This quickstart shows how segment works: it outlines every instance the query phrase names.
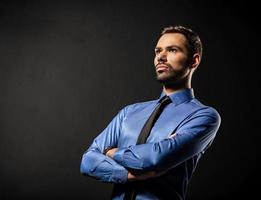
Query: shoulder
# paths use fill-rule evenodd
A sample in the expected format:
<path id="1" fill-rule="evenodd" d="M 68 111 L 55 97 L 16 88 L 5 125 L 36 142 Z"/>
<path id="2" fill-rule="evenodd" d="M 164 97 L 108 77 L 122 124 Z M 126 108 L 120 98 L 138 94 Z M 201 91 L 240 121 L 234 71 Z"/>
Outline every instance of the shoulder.
<path id="1" fill-rule="evenodd" d="M 206 105 L 202 103 L 197 99 L 196 98 L 189 102 L 190 103 L 192 107 L 196 107 L 195 111 L 192 115 L 192 117 L 197 117 L 204 116 L 211 119 L 219 124 L 220 124 L 221 120 L 221 117 L 218 111 L 212 106 Z"/>
<path id="2" fill-rule="evenodd" d="M 125 106 L 122 110 L 125 114 L 135 112 L 140 111 L 146 108 L 151 105 L 155 104 L 158 101 L 156 100 L 149 100 L 151 101 L 146 101 L 133 103 Z"/>

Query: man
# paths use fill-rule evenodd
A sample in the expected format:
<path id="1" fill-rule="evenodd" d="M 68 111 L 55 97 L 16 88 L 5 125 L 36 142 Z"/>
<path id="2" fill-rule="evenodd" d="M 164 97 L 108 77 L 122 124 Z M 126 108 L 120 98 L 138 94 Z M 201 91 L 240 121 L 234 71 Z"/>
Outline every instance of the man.
<path id="1" fill-rule="evenodd" d="M 182 26 L 175 26 L 163 29 L 155 48 L 155 57 L 154 61 L 157 80 L 163 85 L 163 90 L 159 99 L 155 100 L 128 105 L 119 112 L 105 129 L 94 140 L 92 144 L 82 157 L 81 168 L 81 173 L 88 175 L 102 181 L 114 183 L 114 189 L 112 195 L 112 199 L 164 199 L 181 200 L 185 199 L 188 184 L 193 173 L 200 158 L 213 141 L 220 125 L 220 116 L 214 108 L 201 104 L 194 96 L 191 84 L 192 75 L 200 63 L 202 55 L 202 45 L 200 39 L 197 34 L 190 29 Z M 151 124 L 149 128 L 145 123 L 153 114 L 155 108 L 167 97 L 168 102 Z M 140 136 L 144 129 L 148 129 L 149 136 Z"/>

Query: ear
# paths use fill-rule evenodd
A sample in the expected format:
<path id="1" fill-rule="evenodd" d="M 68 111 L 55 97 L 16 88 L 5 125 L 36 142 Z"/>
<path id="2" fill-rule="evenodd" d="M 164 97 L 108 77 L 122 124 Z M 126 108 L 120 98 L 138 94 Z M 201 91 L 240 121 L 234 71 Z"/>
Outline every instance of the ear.
<path id="1" fill-rule="evenodd" d="M 201 58 L 199 54 L 194 54 L 192 59 L 191 62 L 191 66 L 190 66 L 192 70 L 194 68 L 195 70 L 200 63 L 201 59 Z"/>

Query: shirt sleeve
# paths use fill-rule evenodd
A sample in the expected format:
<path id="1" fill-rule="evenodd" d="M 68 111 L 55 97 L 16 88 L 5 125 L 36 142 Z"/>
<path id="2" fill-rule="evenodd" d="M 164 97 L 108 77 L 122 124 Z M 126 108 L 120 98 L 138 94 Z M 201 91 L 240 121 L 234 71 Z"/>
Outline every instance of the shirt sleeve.
<path id="1" fill-rule="evenodd" d="M 80 167 L 80 172 L 85 175 L 87 175 L 99 180 L 106 182 L 120 183 L 124 183 L 127 181 L 127 177 L 128 171 L 122 166 L 109 157 L 104 155 L 103 152 L 109 147 L 117 147 L 118 139 L 121 132 L 121 126 L 123 118 L 124 118 L 127 107 L 123 108 L 113 119 L 105 129 L 96 137 L 91 145 L 85 153 L 83 154 Z"/>
<path id="2" fill-rule="evenodd" d="M 138 170 L 149 170 L 164 171 L 176 166 L 181 163 L 197 154 L 202 153 L 210 146 L 217 132 L 220 125 L 221 119 L 217 111 L 209 108 L 198 111 L 194 114 L 181 125 L 176 132 L 176 135 L 158 142 L 142 144 L 125 148 L 119 149 L 114 153 L 113 159 L 118 163 L 127 168 Z"/>

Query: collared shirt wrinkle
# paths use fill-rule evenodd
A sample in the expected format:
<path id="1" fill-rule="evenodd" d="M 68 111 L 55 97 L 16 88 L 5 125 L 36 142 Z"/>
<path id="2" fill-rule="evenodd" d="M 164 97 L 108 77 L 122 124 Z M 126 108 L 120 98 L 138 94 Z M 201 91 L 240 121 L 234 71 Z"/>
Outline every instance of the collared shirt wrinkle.
<path id="1" fill-rule="evenodd" d="M 126 191 L 130 185 L 127 180 L 128 170 L 134 170 L 142 172 L 148 171 L 165 172 L 161 176 L 137 182 L 136 187 L 137 194 L 136 199 L 176 199 L 181 200 L 185 199 L 188 183 L 193 173 L 200 158 L 212 143 L 220 126 L 221 120 L 219 113 L 213 108 L 205 105 L 195 98 L 192 87 L 175 92 L 169 95 L 172 102 L 167 105 L 153 126 L 145 144 L 136 145 L 137 139 L 145 123 L 164 95 L 163 91 L 158 99 L 145 102 L 135 103 L 122 108 L 109 124 L 94 140 L 92 144 L 83 155 L 80 169 L 81 173 L 88 175 L 102 181 L 114 183 L 112 199 L 123 199 Z M 102 153 L 109 147 L 118 147 L 112 159 Z"/>

